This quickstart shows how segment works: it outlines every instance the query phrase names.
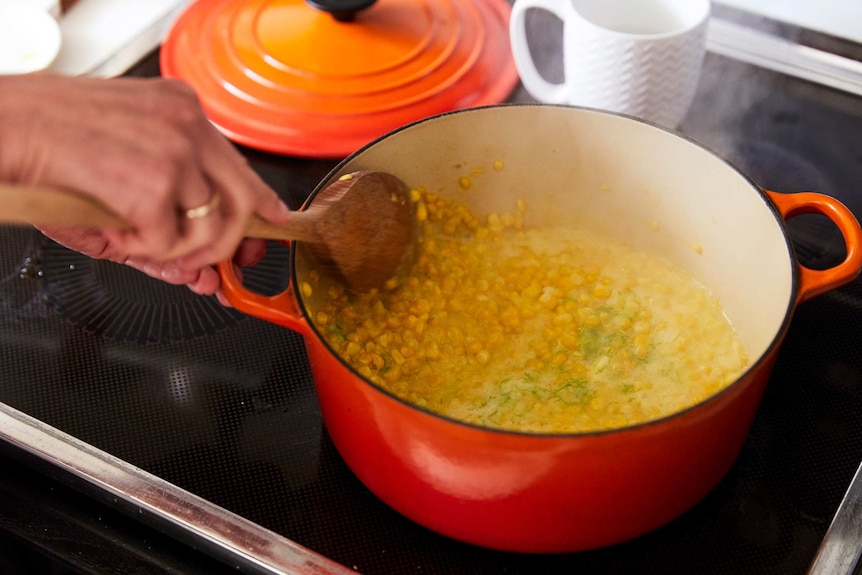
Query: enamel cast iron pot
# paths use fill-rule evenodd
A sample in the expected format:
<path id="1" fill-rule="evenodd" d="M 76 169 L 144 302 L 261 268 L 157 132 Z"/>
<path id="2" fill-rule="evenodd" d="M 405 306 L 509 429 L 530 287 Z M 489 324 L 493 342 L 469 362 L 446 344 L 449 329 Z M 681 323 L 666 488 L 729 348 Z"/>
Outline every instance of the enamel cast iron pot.
<path id="1" fill-rule="evenodd" d="M 310 274 L 309 258 L 300 244 L 291 245 L 291 285 L 277 296 L 263 296 L 244 289 L 228 262 L 220 264 L 225 294 L 237 309 L 299 332 L 304 338 L 325 426 L 345 462 L 369 489 L 400 513 L 433 530 L 459 540 L 496 549 L 524 552 L 569 552 L 605 546 L 633 538 L 665 524 L 695 505 L 721 480 L 741 450 L 796 305 L 856 278 L 862 266 L 862 232 L 854 216 L 834 198 L 811 192 L 783 194 L 763 190 L 721 158 L 675 133 L 626 117 L 588 109 L 539 105 L 474 108 L 421 120 L 376 140 L 342 162 L 308 199 L 341 174 L 367 168 L 391 172 L 412 186 L 421 185 L 469 204 L 477 215 L 510 210 L 519 197 L 527 202 L 525 226 L 576 225 L 613 233 L 640 249 L 655 251 L 690 272 L 718 296 L 747 350 L 752 365 L 728 388 L 684 411 L 647 423 L 599 433 L 548 435 L 491 430 L 460 423 L 407 404 L 375 386 L 338 358 L 313 322 L 316 294 L 305 300 L 297 286 Z M 784 221 L 802 213 L 824 214 L 842 233 L 848 252 L 843 262 L 827 270 L 811 270 L 797 262 Z M 459 189 L 459 177 L 473 174 L 469 191 Z"/>

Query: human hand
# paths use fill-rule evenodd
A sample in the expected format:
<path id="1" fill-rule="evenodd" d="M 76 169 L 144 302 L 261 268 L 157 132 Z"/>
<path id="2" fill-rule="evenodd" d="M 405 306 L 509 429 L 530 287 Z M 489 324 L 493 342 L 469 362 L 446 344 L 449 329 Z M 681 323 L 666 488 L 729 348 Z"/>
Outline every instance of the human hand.
<path id="1" fill-rule="evenodd" d="M 90 229 L 50 226 L 41 230 L 61 244 L 91 256 L 128 264 L 151 276 L 176 284 L 186 284 L 196 293 L 213 294 L 219 289 L 219 279 L 212 265 L 235 255 L 240 264 L 252 261 L 263 251 L 261 241 L 242 241 L 245 222 L 253 212 L 273 223 L 285 223 L 290 210 L 257 175 L 232 145 L 209 123 L 192 89 L 177 80 L 120 78 L 116 79 L 72 78 L 46 74 L 0 77 L 0 180 L 23 184 L 40 184 L 63 187 L 90 195 L 105 204 L 129 225 L 129 229 Z M 214 207 L 196 218 L 189 210 L 209 205 Z"/>

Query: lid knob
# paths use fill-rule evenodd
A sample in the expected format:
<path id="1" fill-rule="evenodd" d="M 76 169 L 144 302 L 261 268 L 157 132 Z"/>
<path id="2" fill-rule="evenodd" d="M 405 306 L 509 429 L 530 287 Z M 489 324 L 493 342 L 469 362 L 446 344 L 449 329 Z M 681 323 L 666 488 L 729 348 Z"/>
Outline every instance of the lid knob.
<path id="1" fill-rule="evenodd" d="M 336 21 L 343 22 L 350 22 L 355 20 L 356 13 L 371 6 L 377 0 L 306 0 L 307 4 L 317 9 L 324 11 L 329 12 Z"/>

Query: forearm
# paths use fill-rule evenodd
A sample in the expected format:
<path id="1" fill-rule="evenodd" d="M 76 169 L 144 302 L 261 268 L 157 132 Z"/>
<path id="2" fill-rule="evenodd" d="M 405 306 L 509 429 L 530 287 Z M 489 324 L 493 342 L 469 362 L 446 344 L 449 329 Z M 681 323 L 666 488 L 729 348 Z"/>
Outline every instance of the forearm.
<path id="1" fill-rule="evenodd" d="M 39 108 L 45 96 L 33 97 L 28 86 L 32 81 L 29 76 L 0 76 L 0 181 L 19 183 L 33 181 L 32 170 L 26 167 L 34 162 L 34 158 L 27 158 L 34 148 L 33 138 L 38 131 L 38 122 Z"/>

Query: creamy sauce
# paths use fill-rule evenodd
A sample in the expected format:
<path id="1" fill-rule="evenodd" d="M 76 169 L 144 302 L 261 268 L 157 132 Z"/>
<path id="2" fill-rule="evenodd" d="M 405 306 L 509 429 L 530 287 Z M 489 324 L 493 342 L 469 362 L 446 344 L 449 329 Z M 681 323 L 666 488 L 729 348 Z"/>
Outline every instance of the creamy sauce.
<path id="1" fill-rule="evenodd" d="M 716 298 L 688 274 L 656 256 L 578 228 L 523 229 L 523 204 L 510 214 L 493 215 L 481 222 L 462 208 L 431 198 L 439 207 L 432 210 L 425 229 L 425 250 L 411 277 L 397 290 L 360 296 L 333 288 L 316 317 L 331 344 L 366 377 L 407 401 L 449 417 L 487 427 L 534 432 L 581 432 L 617 428 L 666 416 L 704 400 L 734 381 L 748 365 L 748 357 Z"/>

